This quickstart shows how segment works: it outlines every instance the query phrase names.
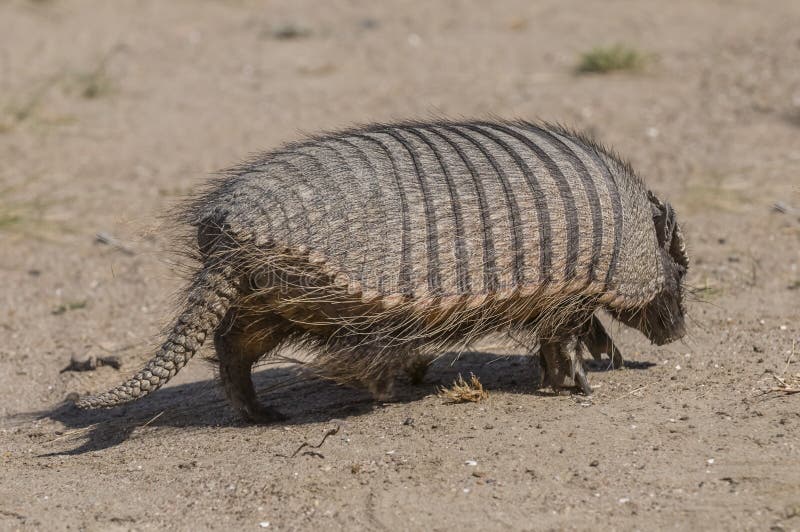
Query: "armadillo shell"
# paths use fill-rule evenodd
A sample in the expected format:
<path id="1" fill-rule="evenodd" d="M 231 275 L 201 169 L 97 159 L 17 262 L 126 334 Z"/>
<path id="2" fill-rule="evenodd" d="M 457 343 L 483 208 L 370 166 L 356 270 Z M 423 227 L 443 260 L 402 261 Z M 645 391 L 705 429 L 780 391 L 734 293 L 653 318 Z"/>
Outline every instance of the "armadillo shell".
<path id="1" fill-rule="evenodd" d="M 411 301 L 417 306 L 457 304 L 468 298 L 473 307 L 490 295 L 493 300 L 554 292 L 595 295 L 602 301 L 628 307 L 650 299 L 664 284 L 645 187 L 626 164 L 588 139 L 558 127 L 520 122 L 443 122 L 372 126 L 313 138 L 264 155 L 230 171 L 226 179 L 192 206 L 193 223 L 222 214 L 232 232 L 248 235 L 268 253 L 305 254 L 307 260 L 329 275 L 335 286 L 370 302 L 380 299 L 387 308 Z"/>

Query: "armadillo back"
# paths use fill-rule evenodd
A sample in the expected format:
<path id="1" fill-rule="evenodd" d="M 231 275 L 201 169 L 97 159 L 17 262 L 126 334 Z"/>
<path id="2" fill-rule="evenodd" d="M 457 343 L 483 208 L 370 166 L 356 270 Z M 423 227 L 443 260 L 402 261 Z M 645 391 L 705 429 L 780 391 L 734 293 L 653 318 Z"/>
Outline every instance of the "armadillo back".
<path id="1" fill-rule="evenodd" d="M 620 306 L 634 306 L 652 297 L 663 284 L 645 186 L 629 169 L 608 152 L 565 130 L 519 122 L 442 123 L 368 127 L 311 139 L 268 154 L 236 170 L 223 191 L 207 197 L 197 217 L 224 211 L 233 230 L 252 237 L 256 245 L 303 251 L 333 275 L 343 276 L 351 292 L 362 293 L 365 298 L 402 296 L 416 300 L 494 294 L 557 292 L 590 294 Z"/>

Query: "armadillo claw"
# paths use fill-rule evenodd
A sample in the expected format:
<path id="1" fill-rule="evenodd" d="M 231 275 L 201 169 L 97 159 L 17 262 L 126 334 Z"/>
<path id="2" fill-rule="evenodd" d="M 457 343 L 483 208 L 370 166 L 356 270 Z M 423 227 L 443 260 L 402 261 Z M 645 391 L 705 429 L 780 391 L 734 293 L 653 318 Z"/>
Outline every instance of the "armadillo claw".
<path id="1" fill-rule="evenodd" d="M 582 363 L 579 361 L 575 370 L 575 379 L 577 387 L 579 388 L 584 395 L 591 395 L 593 392 L 591 385 L 590 385 Z"/>
<path id="2" fill-rule="evenodd" d="M 268 407 L 256 402 L 252 402 L 242 407 L 240 411 L 244 419 L 252 423 L 259 424 L 269 424 L 287 420 L 287 416 L 274 408 Z"/>

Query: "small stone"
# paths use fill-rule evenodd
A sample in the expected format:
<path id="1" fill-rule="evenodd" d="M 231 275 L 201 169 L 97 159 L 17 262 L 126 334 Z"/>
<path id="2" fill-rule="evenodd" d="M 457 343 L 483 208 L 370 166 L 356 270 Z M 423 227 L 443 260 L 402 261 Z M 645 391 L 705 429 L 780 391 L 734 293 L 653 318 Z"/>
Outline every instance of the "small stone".
<path id="1" fill-rule="evenodd" d="M 276 39 L 281 40 L 299 39 L 302 38 L 309 37 L 312 33 L 310 29 L 293 23 L 284 23 L 273 27 L 270 32 L 271 36 Z"/>
<path id="2" fill-rule="evenodd" d="M 598 467 L 599 465 L 599 461 L 597 460 L 592 460 L 589 465 L 592 467 Z"/>
<path id="3" fill-rule="evenodd" d="M 359 21 L 359 26 L 364 29 L 374 29 L 378 27 L 380 23 L 377 19 L 371 18 L 364 18 Z"/>

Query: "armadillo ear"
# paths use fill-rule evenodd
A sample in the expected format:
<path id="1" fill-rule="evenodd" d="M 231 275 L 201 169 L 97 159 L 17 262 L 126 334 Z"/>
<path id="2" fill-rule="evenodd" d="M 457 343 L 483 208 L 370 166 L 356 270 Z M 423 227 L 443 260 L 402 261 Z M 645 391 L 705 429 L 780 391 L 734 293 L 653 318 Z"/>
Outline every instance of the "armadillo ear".
<path id="1" fill-rule="evenodd" d="M 669 203 L 660 201 L 652 192 L 648 191 L 648 198 L 651 204 L 651 208 L 658 241 L 659 245 L 668 252 L 674 261 L 685 269 L 688 269 L 689 261 L 684 238 L 680 227 L 677 222 L 675 212 Z"/>
<path id="2" fill-rule="evenodd" d="M 670 248 L 672 244 L 673 235 L 676 225 L 674 211 L 668 203 L 660 201 L 653 193 L 648 191 L 648 199 L 650 200 L 654 224 L 659 245 L 665 250 Z"/>
<path id="3" fill-rule="evenodd" d="M 676 223 L 670 244 L 669 253 L 671 257 L 675 260 L 675 262 L 687 269 L 689 266 L 689 261 L 684 238 L 680 226 Z"/>

